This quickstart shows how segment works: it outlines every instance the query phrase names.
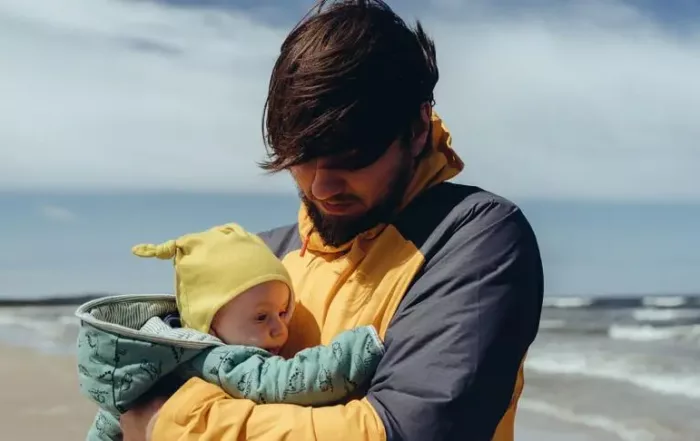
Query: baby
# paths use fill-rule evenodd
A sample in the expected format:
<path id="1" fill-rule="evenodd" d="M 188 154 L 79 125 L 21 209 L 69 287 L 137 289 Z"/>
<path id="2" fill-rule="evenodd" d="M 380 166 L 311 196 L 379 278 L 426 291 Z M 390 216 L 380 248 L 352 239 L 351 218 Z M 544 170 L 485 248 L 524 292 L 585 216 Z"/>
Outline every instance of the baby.
<path id="1" fill-rule="evenodd" d="M 327 346 L 320 345 L 306 349 L 287 360 L 278 355 L 287 341 L 289 324 L 295 309 L 294 289 L 286 268 L 259 237 L 234 224 L 228 224 L 156 245 L 138 245 L 131 250 L 138 256 L 173 259 L 176 279 L 175 296 L 165 295 L 116 296 L 94 300 L 81 306 L 76 312 L 81 321 L 78 342 L 78 367 L 81 391 L 99 405 L 100 409 L 88 434 L 88 440 L 121 440 L 117 417 L 166 382 L 177 385 L 194 375 L 221 386 L 231 397 L 249 399 L 259 403 L 285 403 L 314 406 L 333 404 L 358 395 L 371 378 L 385 349 L 372 326 L 359 327 L 340 334 Z"/>

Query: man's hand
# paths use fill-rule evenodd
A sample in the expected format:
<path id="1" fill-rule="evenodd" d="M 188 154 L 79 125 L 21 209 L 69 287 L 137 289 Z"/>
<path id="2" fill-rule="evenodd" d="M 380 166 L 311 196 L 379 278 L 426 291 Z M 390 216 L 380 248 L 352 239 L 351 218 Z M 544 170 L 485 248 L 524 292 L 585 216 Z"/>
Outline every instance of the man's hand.
<path id="1" fill-rule="evenodd" d="M 131 409 L 122 415 L 120 419 L 120 426 L 123 433 L 123 441 L 149 441 L 158 412 L 167 400 L 165 397 L 159 397 Z"/>

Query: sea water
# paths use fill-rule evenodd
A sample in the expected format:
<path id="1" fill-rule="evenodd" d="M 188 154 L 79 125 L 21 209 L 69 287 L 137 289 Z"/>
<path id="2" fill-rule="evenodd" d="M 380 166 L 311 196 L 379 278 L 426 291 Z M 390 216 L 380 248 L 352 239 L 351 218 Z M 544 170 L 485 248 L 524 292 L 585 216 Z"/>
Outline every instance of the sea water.
<path id="1" fill-rule="evenodd" d="M 700 292 L 700 233 L 700 205 L 590 203 L 522 200 L 518 202 L 530 220 L 538 236 L 544 262 L 547 294 L 539 336 L 529 353 L 526 365 L 526 386 L 520 409 L 592 429 L 602 430 L 623 441 L 666 441 L 700 439 L 700 300 L 691 294 Z M 172 292 L 172 266 L 166 262 L 132 257 L 130 247 L 138 242 L 158 242 L 227 222 L 237 222 L 256 232 L 297 220 L 298 200 L 292 195 L 216 195 L 174 194 L 70 195 L 0 195 L 0 298 L 38 298 L 57 295 L 71 296 L 90 292 Z M 44 351 L 72 353 L 77 329 L 73 306 L 0 308 L 0 340 L 34 347 Z"/>

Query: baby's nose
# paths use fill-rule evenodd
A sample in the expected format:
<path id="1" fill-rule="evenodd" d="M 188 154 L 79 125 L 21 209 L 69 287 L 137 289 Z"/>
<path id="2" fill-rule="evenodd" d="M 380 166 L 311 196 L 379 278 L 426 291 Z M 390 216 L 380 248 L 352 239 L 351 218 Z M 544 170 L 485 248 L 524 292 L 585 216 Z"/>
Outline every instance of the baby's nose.
<path id="1" fill-rule="evenodd" d="M 288 331 L 287 326 L 280 320 L 279 320 L 272 326 L 271 331 L 271 335 L 273 338 L 280 339 L 286 339 Z"/>

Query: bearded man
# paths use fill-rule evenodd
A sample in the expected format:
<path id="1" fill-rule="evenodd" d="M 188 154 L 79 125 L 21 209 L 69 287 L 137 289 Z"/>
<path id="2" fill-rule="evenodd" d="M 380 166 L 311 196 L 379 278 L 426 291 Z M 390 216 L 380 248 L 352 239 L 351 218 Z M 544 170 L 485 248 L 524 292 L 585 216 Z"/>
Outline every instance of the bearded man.
<path id="1" fill-rule="evenodd" d="M 290 338 L 282 354 L 287 357 L 305 348 L 330 342 L 338 333 L 360 325 L 375 325 L 387 350 L 365 395 L 338 405 L 314 408 L 283 404 L 258 404 L 226 395 L 219 387 L 194 377 L 171 396 L 127 412 L 120 420 L 126 441 L 207 440 L 425 441 L 430 440 L 513 441 L 516 408 L 523 386 L 523 360 L 538 331 L 543 295 L 543 270 L 536 238 L 522 211 L 513 203 L 481 188 L 448 182 L 463 170 L 463 162 L 452 148 L 449 130 L 433 108 L 438 72 L 435 47 L 419 23 L 410 27 L 380 0 L 322 2 L 292 30 L 283 44 L 271 76 L 264 121 L 268 157 L 261 167 L 274 172 L 289 171 L 298 185 L 301 201 L 297 223 L 259 234 L 287 265 L 299 303 L 290 325 Z"/>

